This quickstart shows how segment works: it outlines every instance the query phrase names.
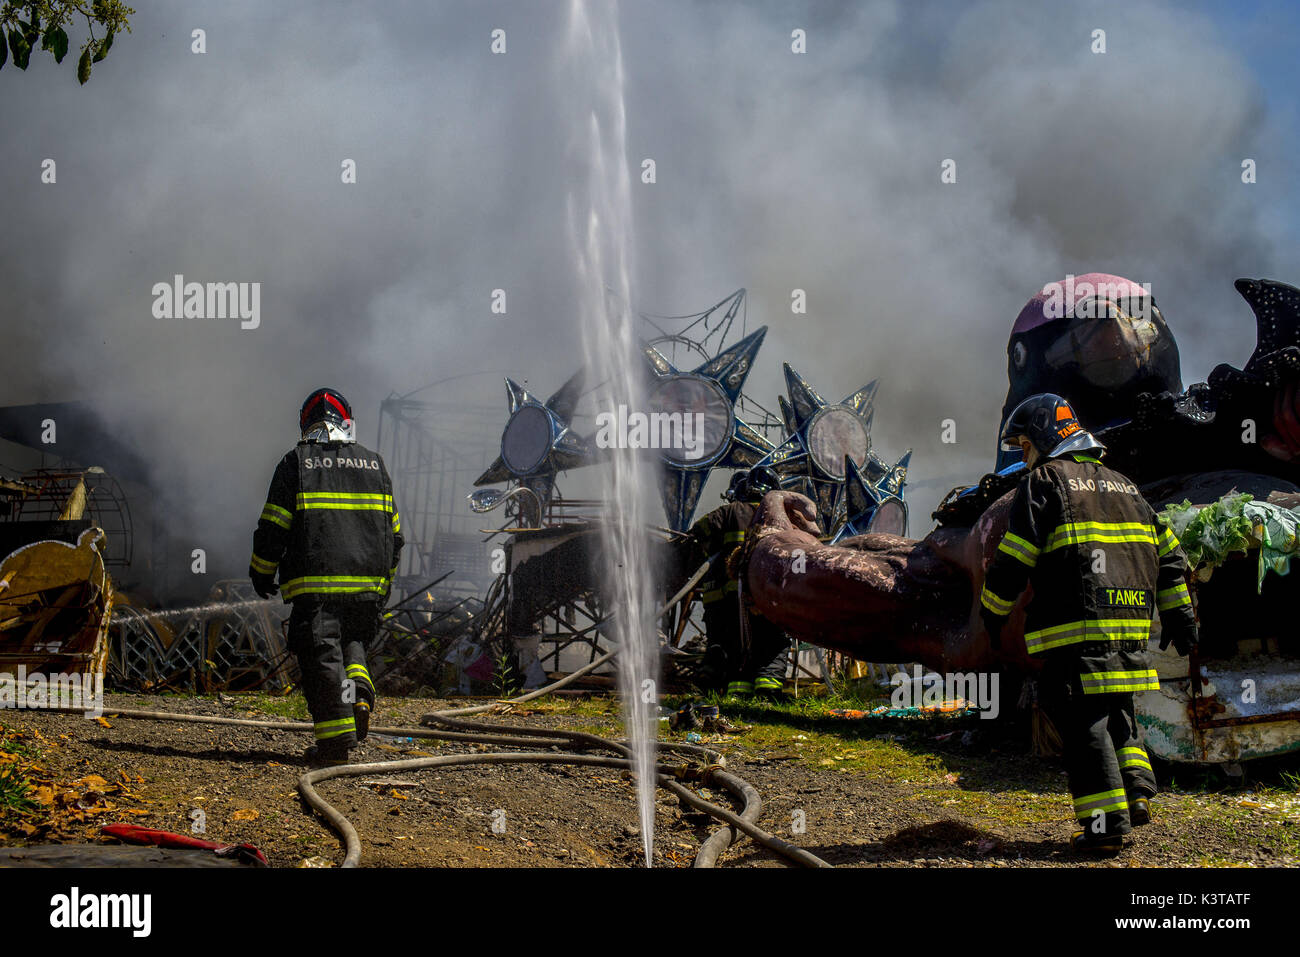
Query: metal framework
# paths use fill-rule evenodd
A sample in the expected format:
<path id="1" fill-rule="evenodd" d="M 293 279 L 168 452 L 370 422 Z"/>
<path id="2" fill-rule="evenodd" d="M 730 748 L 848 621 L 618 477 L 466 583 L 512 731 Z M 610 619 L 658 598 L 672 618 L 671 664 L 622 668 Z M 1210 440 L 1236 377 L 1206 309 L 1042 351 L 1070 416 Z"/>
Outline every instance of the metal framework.
<path id="1" fill-rule="evenodd" d="M 676 367 L 680 368 L 706 361 L 721 353 L 731 336 L 735 323 L 739 321 L 741 339 L 747 334 L 747 290 L 740 288 L 714 305 L 698 313 L 679 316 L 662 316 L 645 313 L 637 313 L 649 330 L 645 341 L 655 348 Z M 783 422 L 779 416 L 742 392 L 736 403 L 736 414 L 775 446 L 783 436 Z M 685 321 L 687 325 L 674 332 L 668 331 L 664 323 Z"/>
<path id="2" fill-rule="evenodd" d="M 77 517 L 86 519 L 106 533 L 104 562 L 108 567 L 125 567 L 131 564 L 134 548 L 133 527 L 129 505 L 123 488 L 115 478 L 101 470 L 75 470 L 39 469 L 24 474 L 19 482 L 8 483 L 5 494 L 11 498 L 10 509 L 0 520 L 13 522 L 56 521 L 66 516 L 70 507 L 76 509 L 77 488 L 84 482 L 84 510 Z"/>
<path id="3" fill-rule="evenodd" d="M 446 592 L 481 595 L 493 578 L 490 549 L 485 546 L 477 517 L 467 508 L 464 497 L 485 465 L 497 452 L 491 437 L 499 427 L 500 409 L 486 405 L 467 405 L 444 387 L 434 399 L 417 399 L 412 396 L 452 382 L 449 378 L 404 395 L 391 395 L 380 404 L 378 448 L 393 478 L 395 497 L 407 545 L 397 575 L 415 587 L 450 572 L 439 587 Z"/>
<path id="4" fill-rule="evenodd" d="M 108 680 L 116 687 L 156 692 L 167 689 L 210 693 L 223 690 L 265 690 L 275 693 L 288 691 L 295 681 L 295 664 L 287 646 L 279 616 L 253 593 L 250 583 L 242 581 L 218 581 L 211 594 L 212 601 L 177 619 L 171 612 L 140 609 L 125 604 L 114 607 L 109 631 Z"/>

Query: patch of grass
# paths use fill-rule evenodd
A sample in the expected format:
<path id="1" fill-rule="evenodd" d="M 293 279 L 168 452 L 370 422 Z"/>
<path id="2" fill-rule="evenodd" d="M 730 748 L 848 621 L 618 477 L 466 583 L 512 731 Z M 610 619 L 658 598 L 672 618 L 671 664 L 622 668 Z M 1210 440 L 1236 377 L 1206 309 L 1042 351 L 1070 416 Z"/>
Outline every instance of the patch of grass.
<path id="1" fill-rule="evenodd" d="M 15 729 L 0 726 L 0 773 L 0 829 L 14 818 L 28 814 L 38 809 L 38 805 L 29 797 L 33 786 L 23 772 L 23 762 L 28 763 L 38 755 L 39 751 L 35 746 L 24 741 Z"/>
<path id="2" fill-rule="evenodd" d="M 8 728 L 0 723 L 0 753 L 6 753 L 30 760 L 37 758 L 41 751 L 35 744 L 29 743 L 21 733 L 15 728 Z"/>
<path id="3" fill-rule="evenodd" d="M 788 727 L 754 722 L 749 732 L 735 741 L 736 745 L 793 752 L 803 764 L 813 767 L 869 774 L 881 780 L 914 783 L 927 783 L 941 781 L 948 768 L 937 754 L 911 751 L 888 738 L 846 740 L 844 735 L 810 730 L 793 734 Z"/>
<path id="4" fill-rule="evenodd" d="M 12 815 L 24 815 L 37 809 L 37 804 L 27 796 L 31 793 L 31 784 L 23 773 L 18 760 L 0 763 L 0 825 Z"/>
<path id="5" fill-rule="evenodd" d="M 304 695 L 299 692 L 284 696 L 276 696 L 261 694 L 241 695 L 242 703 L 247 709 L 287 720 L 311 721 Z"/>

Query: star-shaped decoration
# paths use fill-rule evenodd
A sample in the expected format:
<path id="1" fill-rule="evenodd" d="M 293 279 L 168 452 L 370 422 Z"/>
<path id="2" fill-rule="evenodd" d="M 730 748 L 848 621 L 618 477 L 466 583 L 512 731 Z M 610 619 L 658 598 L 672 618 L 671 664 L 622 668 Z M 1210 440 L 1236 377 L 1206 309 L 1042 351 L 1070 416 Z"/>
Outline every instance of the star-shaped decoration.
<path id="1" fill-rule="evenodd" d="M 581 392 L 586 370 L 580 370 L 543 403 L 509 377 L 505 380 L 510 416 L 502 432 L 500 455 L 474 483 L 478 486 L 512 480 L 532 490 L 543 508 L 549 503 L 557 473 L 594 463 L 594 454 L 589 442 L 569 427 Z"/>
<path id="2" fill-rule="evenodd" d="M 904 497 L 904 487 L 912 450 L 910 448 L 893 466 L 889 466 L 870 450 L 863 468 L 859 468 L 849 456 L 845 456 L 845 520 L 832 539 L 832 545 L 844 539 L 869 532 L 878 532 L 903 536 L 907 534 L 908 512 Z"/>
<path id="3" fill-rule="evenodd" d="M 750 468 L 774 448 L 758 431 L 737 417 L 735 407 L 767 330 L 764 326 L 689 372 L 680 372 L 659 350 L 648 344 L 641 346 L 652 376 L 647 388 L 648 404 L 653 413 L 702 414 L 703 428 L 692 455 L 688 449 L 663 449 L 661 456 L 663 465 L 661 491 L 669 526 L 676 531 L 686 531 L 692 520 L 699 496 L 713 469 Z"/>
<path id="4" fill-rule="evenodd" d="M 870 427 L 874 415 L 873 400 L 878 386 L 875 379 L 837 404 L 828 404 L 787 362 L 783 367 L 790 398 L 780 397 L 780 406 L 788 438 L 758 463 L 773 467 L 783 479 L 783 486 L 801 491 L 816 502 L 823 528 L 833 529 L 844 508 L 846 458 L 862 468 L 868 461 L 870 446 Z"/>

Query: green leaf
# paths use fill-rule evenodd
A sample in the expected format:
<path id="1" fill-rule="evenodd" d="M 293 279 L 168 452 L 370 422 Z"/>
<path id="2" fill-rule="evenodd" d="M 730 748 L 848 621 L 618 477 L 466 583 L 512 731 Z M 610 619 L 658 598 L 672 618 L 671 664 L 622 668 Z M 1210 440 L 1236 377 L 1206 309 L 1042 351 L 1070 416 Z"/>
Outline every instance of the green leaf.
<path id="1" fill-rule="evenodd" d="M 0 33 L 0 68 L 3 67 L 8 58 L 8 46 L 4 41 L 4 37 Z"/>
<path id="2" fill-rule="evenodd" d="M 69 48 L 69 40 L 65 31 L 61 27 L 53 26 L 44 34 L 42 45 L 43 49 L 52 51 L 57 63 L 61 63 Z"/>
<path id="3" fill-rule="evenodd" d="M 26 40 L 29 48 L 35 43 L 40 34 L 40 26 L 39 17 L 36 8 L 33 6 L 32 15 L 32 19 L 30 23 L 18 22 L 24 26 L 24 37 Z"/>
<path id="4" fill-rule="evenodd" d="M 109 32 L 105 38 L 96 44 L 97 50 L 93 58 L 93 62 L 99 62 L 105 58 L 113 42 L 113 33 Z"/>
<path id="5" fill-rule="evenodd" d="M 20 69 L 25 70 L 30 56 L 30 45 L 22 33 L 15 29 L 11 29 L 8 37 L 9 47 L 13 55 L 14 64 Z M 20 25 L 26 25 L 19 21 Z"/>
<path id="6" fill-rule="evenodd" d="M 78 82 L 83 85 L 88 81 L 91 71 L 91 53 L 90 48 L 88 45 L 82 52 L 78 62 L 77 73 Z"/>

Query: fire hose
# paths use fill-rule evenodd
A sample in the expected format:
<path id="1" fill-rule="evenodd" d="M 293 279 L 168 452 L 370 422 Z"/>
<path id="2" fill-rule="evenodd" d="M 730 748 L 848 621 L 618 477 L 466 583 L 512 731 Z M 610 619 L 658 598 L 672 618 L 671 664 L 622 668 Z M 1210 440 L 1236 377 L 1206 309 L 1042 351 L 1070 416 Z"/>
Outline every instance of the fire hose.
<path id="1" fill-rule="evenodd" d="M 371 727 L 371 733 L 513 747 L 539 747 L 545 745 L 580 750 L 603 749 L 617 752 L 618 756 L 546 752 L 497 752 L 429 757 L 322 768 L 303 773 L 297 785 L 301 796 L 342 838 L 345 854 L 341 867 L 357 867 L 361 853 L 360 839 L 351 822 L 321 796 L 314 785 L 333 778 L 482 764 L 557 764 L 632 769 L 631 751 L 625 743 L 582 732 L 529 728 L 511 728 L 504 734 L 502 726 L 462 721 L 460 716 L 507 711 L 511 707 L 552 693 L 615 658 L 616 648 L 556 682 L 507 701 L 430 713 L 421 717 L 421 725 L 442 725 L 438 728 Z M 808 867 L 829 867 L 827 863 L 806 850 L 777 837 L 754 824 L 762 809 L 761 797 L 749 783 L 725 770 L 723 755 L 711 749 L 691 744 L 655 742 L 657 752 L 697 756 L 709 763 L 703 766 L 656 764 L 656 783 L 686 804 L 726 824 L 706 839 L 695 856 L 694 867 L 711 867 L 742 833 L 792 862 Z M 131 709 L 112 709 L 111 713 L 120 718 L 296 731 L 312 730 L 307 722 L 228 718 Z M 680 783 L 684 779 L 722 787 L 743 803 L 740 814 L 707 801 Z M 660 618 L 698 584 L 716 556 L 711 556 L 658 612 Z M 83 713 L 82 708 L 48 707 L 42 710 L 57 713 Z"/>

